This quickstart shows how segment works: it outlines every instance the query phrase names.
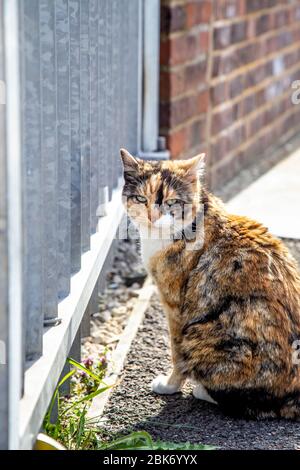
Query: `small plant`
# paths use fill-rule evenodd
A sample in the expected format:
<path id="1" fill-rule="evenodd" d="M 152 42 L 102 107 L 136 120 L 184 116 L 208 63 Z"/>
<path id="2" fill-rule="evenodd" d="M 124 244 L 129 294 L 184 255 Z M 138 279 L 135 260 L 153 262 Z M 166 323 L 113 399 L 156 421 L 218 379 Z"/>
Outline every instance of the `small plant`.
<path id="1" fill-rule="evenodd" d="M 212 450 L 215 448 L 212 446 L 205 445 L 201 444 L 181 443 L 168 442 L 160 441 L 153 441 L 152 437 L 147 432 L 143 431 L 134 432 L 127 436 L 121 437 L 109 443 L 103 445 L 98 449 L 103 450 L 169 450 Z"/>
<path id="2" fill-rule="evenodd" d="M 106 356 L 102 355 L 97 362 L 91 358 L 87 358 L 82 364 L 71 358 L 66 359 L 73 368 L 64 376 L 58 384 L 55 390 L 43 423 L 44 430 L 49 436 L 57 440 L 62 444 L 69 449 L 84 449 L 93 448 L 97 443 L 97 437 L 94 429 L 87 426 L 87 403 L 91 401 L 94 397 L 106 391 L 109 387 L 103 381 L 107 365 Z M 60 389 L 67 380 L 71 380 L 71 395 L 65 397 L 60 395 Z M 52 421 L 55 403 L 57 418 L 54 424 Z"/>
<path id="3" fill-rule="evenodd" d="M 106 442 L 108 438 L 104 430 L 99 427 L 94 427 L 93 423 L 87 418 L 87 408 L 91 400 L 96 396 L 106 391 L 109 387 L 103 382 L 107 366 L 106 353 L 97 360 L 90 357 L 79 363 L 71 358 L 66 359 L 72 368 L 61 380 L 58 384 L 53 395 L 51 402 L 43 423 L 44 431 L 51 437 L 58 441 L 68 449 L 75 450 L 166 450 L 170 449 L 175 450 L 211 450 L 213 447 L 200 444 L 181 443 L 181 444 L 169 442 L 157 441 L 153 441 L 152 437 L 145 431 L 132 432 L 131 434 Z M 60 388 L 67 380 L 71 380 L 71 394 L 66 397 L 60 395 Z M 56 412 L 57 418 L 53 424 L 52 419 L 55 403 L 57 408 Z"/>

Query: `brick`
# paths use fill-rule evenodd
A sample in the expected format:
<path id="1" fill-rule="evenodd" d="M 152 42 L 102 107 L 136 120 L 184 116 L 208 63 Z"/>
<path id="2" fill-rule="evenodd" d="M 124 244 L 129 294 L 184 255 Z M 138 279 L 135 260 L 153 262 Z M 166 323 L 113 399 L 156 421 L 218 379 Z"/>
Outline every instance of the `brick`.
<path id="1" fill-rule="evenodd" d="M 256 34 L 257 36 L 265 33 L 271 29 L 272 27 L 272 17 L 270 14 L 266 14 L 261 16 L 256 20 L 255 27 Z"/>
<path id="2" fill-rule="evenodd" d="M 213 69 L 212 73 L 213 77 L 217 77 L 230 73 L 235 67 L 235 58 L 232 53 L 224 53 L 224 54 L 217 56 L 216 55 L 213 59 Z"/>
<path id="3" fill-rule="evenodd" d="M 248 88 L 256 85 L 260 83 L 269 76 L 273 76 L 273 71 L 272 62 L 268 62 L 266 63 L 261 65 L 249 71 L 246 76 L 246 85 Z"/>
<path id="4" fill-rule="evenodd" d="M 219 0 L 214 2 L 214 16 L 217 20 L 222 19 L 224 19 L 235 18 L 244 14 L 245 9 L 244 4 L 244 0 Z"/>
<path id="5" fill-rule="evenodd" d="M 284 55 L 284 65 L 286 69 L 290 68 L 291 67 L 295 64 L 296 64 L 299 59 L 298 55 L 298 51 L 293 51 Z"/>
<path id="6" fill-rule="evenodd" d="M 207 112 L 209 107 L 209 92 L 208 90 L 204 90 L 200 92 L 199 91 L 197 98 L 197 109 L 199 114 L 201 114 Z"/>
<path id="7" fill-rule="evenodd" d="M 269 6 L 269 1 L 267 0 L 246 0 L 246 9 L 247 13 L 254 12 L 258 10 L 268 8 Z"/>
<path id="8" fill-rule="evenodd" d="M 197 17 L 196 12 L 197 6 L 196 2 L 189 2 L 186 7 L 187 17 L 186 22 L 187 28 L 191 28 L 197 24 Z"/>
<path id="9" fill-rule="evenodd" d="M 245 98 L 244 99 L 242 103 L 242 115 L 244 116 L 252 112 L 256 107 L 256 99 L 255 94 L 251 94 Z"/>
<path id="10" fill-rule="evenodd" d="M 227 82 L 221 82 L 211 88 L 211 95 L 212 105 L 216 105 L 220 104 L 224 102 L 228 99 L 228 89 Z"/>
<path id="11" fill-rule="evenodd" d="M 167 144 L 169 151 L 170 149 L 171 156 L 172 158 L 176 158 L 180 155 L 186 150 L 187 146 L 187 130 L 186 128 L 182 128 L 182 129 L 174 131 L 167 136 Z"/>
<path id="12" fill-rule="evenodd" d="M 230 81 L 229 86 L 229 96 L 231 99 L 235 98 L 240 95 L 241 95 L 245 88 L 245 75 L 239 75 Z"/>
<path id="13" fill-rule="evenodd" d="M 216 111 L 213 115 L 212 122 L 212 131 L 213 135 L 214 135 L 226 128 L 227 128 L 233 124 L 237 117 L 238 108 L 237 105 L 232 105 L 234 106 L 229 106 L 222 110 L 220 110 Z"/>
<path id="14" fill-rule="evenodd" d="M 174 5 L 176 6 L 168 5 L 163 5 L 161 9 L 161 33 L 169 33 L 179 31 L 184 29 L 186 24 L 186 11 L 183 5 Z"/>
<path id="15" fill-rule="evenodd" d="M 247 23 L 246 21 L 242 21 L 240 22 L 239 22 L 232 24 L 231 38 L 231 42 L 233 43 L 237 43 L 246 40 L 247 36 Z"/>
<path id="16" fill-rule="evenodd" d="M 289 45 L 293 44 L 294 40 L 293 33 L 290 31 L 284 31 L 280 33 L 279 33 L 277 37 L 277 49 L 289 46 Z"/>
<path id="17" fill-rule="evenodd" d="M 162 101 L 171 100 L 181 94 L 185 91 L 185 70 L 183 67 L 179 70 L 160 71 L 160 97 Z"/>
<path id="18" fill-rule="evenodd" d="M 209 32 L 207 31 L 200 31 L 199 35 L 198 36 L 198 52 L 201 53 L 207 52 L 209 47 Z"/>
<path id="19" fill-rule="evenodd" d="M 227 152 L 227 139 L 223 136 L 216 141 L 217 142 L 212 143 L 211 148 L 211 163 L 214 164 L 218 163 L 225 156 Z"/>
<path id="20" fill-rule="evenodd" d="M 189 35 L 185 35 L 178 37 L 172 37 L 165 40 L 161 41 L 160 52 L 160 61 L 161 65 L 173 65 L 182 64 L 197 57 L 198 53 L 198 43 L 196 35 L 191 34 Z"/>
<path id="21" fill-rule="evenodd" d="M 186 66 L 185 71 L 185 89 L 188 90 L 191 88 L 194 88 L 198 86 L 205 81 L 206 75 L 206 61 L 201 60 L 201 61 Z"/>
<path id="22" fill-rule="evenodd" d="M 178 100 L 167 103 L 161 103 L 160 108 L 160 112 L 161 126 L 173 128 L 183 123 L 189 119 L 197 115 L 197 101 L 194 96 L 190 96 L 186 97 L 180 98 Z"/>
<path id="23" fill-rule="evenodd" d="M 262 113 L 255 115 L 255 118 L 250 121 L 248 130 L 247 137 L 249 138 L 257 134 L 264 126 L 265 125 L 264 120 L 264 114 Z"/>
<path id="24" fill-rule="evenodd" d="M 283 11 L 275 12 L 274 15 L 274 27 L 276 28 L 280 28 L 284 26 L 289 24 L 291 19 L 289 10 L 281 10 Z"/>
<path id="25" fill-rule="evenodd" d="M 255 39 L 256 37 L 256 20 L 254 18 L 250 18 L 247 23 L 247 38 L 250 39 Z"/>
<path id="26" fill-rule="evenodd" d="M 187 15 L 187 19 L 186 23 L 188 28 L 192 27 L 199 24 L 208 24 L 210 21 L 212 10 L 211 1 L 197 1 L 189 1 L 186 8 Z"/>
<path id="27" fill-rule="evenodd" d="M 261 52 L 259 48 L 256 44 L 247 44 L 237 49 L 232 52 L 225 52 L 219 56 L 215 56 L 213 62 L 213 77 L 228 74 L 234 70 L 239 68 L 252 62 L 257 59 L 261 56 Z"/>
<path id="28" fill-rule="evenodd" d="M 245 65 L 246 65 L 251 62 L 260 58 L 260 55 L 258 47 L 256 44 L 247 44 L 236 51 L 237 58 L 236 62 L 238 66 Z"/>
<path id="29" fill-rule="evenodd" d="M 226 26 L 222 26 L 214 29 L 214 48 L 217 49 L 221 49 L 227 47 L 231 44 L 231 26 Z"/>
<path id="30" fill-rule="evenodd" d="M 206 122 L 203 118 L 202 120 L 198 120 L 192 123 L 189 127 L 187 131 L 188 141 L 188 146 L 189 148 L 193 148 L 203 144 L 205 137 L 206 126 Z"/>
<path id="31" fill-rule="evenodd" d="M 197 0 L 164 0 L 162 8 L 161 70 L 160 77 L 160 114 L 161 134 L 167 136 L 172 158 L 185 158 L 204 147 L 208 149 L 208 172 L 213 182 L 222 182 L 256 159 L 261 158 L 262 154 L 295 131 L 299 131 L 300 109 L 292 105 L 289 92 L 292 81 L 300 77 L 300 24 L 300 0 L 220 0 L 213 2 Z M 207 65 L 212 58 L 212 70 L 213 84 L 208 83 Z M 211 127 L 206 130 L 207 114 L 211 110 Z M 210 46 L 216 53 L 211 57 Z M 227 75 L 236 72 L 233 77 Z"/>
<path id="32" fill-rule="evenodd" d="M 291 14 L 290 21 L 294 20 L 299 21 L 300 19 L 300 5 L 296 5 L 298 6 L 295 6 L 294 11 L 291 11 Z"/>
<path id="33" fill-rule="evenodd" d="M 236 154 L 229 160 L 227 159 L 216 168 L 213 167 L 211 171 L 211 182 L 212 188 L 216 188 L 225 183 L 234 177 L 240 170 L 242 166 L 241 161 L 240 153 Z"/>

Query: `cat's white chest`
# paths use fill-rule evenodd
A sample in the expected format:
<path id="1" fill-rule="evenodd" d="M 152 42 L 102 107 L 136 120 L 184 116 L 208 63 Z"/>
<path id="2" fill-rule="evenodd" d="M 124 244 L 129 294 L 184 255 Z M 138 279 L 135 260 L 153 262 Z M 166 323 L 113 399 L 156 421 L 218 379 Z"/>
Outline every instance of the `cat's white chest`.
<path id="1" fill-rule="evenodd" d="M 172 241 L 167 239 L 141 239 L 141 252 L 143 261 L 146 269 L 149 270 L 149 265 L 150 259 L 160 251 L 167 247 L 168 246 L 172 243 Z"/>

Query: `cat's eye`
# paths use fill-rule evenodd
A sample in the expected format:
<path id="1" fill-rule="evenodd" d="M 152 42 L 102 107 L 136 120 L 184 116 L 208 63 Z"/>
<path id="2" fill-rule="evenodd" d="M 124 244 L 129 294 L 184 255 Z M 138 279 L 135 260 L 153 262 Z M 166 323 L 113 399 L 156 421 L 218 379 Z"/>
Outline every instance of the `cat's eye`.
<path id="1" fill-rule="evenodd" d="M 134 198 L 137 202 L 145 204 L 147 202 L 147 198 L 143 196 L 137 195 L 135 195 Z"/>
<path id="2" fill-rule="evenodd" d="M 178 199 L 170 199 L 166 201 L 166 205 L 170 207 L 175 205 L 175 204 L 179 202 Z"/>

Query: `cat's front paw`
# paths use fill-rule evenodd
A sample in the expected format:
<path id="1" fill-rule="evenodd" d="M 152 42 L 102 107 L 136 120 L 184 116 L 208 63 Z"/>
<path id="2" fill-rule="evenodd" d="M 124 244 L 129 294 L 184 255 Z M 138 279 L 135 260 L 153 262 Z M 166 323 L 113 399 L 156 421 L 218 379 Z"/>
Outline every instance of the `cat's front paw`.
<path id="1" fill-rule="evenodd" d="M 162 375 L 160 375 L 154 379 L 151 384 L 151 390 L 156 393 L 159 394 L 173 394 L 179 391 L 180 390 L 180 386 L 168 383 L 170 377 Z"/>

